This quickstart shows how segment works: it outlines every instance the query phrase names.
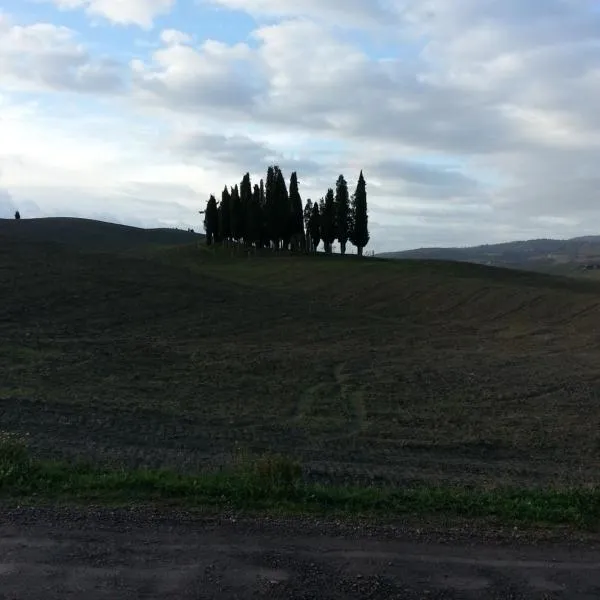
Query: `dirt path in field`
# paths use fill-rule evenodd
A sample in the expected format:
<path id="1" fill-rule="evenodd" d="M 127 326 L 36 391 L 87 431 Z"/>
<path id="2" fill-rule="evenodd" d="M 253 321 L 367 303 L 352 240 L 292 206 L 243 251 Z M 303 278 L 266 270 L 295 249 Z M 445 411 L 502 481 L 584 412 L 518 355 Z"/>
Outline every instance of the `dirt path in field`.
<path id="1" fill-rule="evenodd" d="M 379 527 L 278 520 L 195 519 L 189 515 L 125 511 L 23 509 L 3 512 L 0 522 L 0 598 L 15 600 L 82 598 L 88 600 L 138 598 L 209 599 L 262 598 L 301 599 L 405 599 L 428 598 L 485 599 L 549 598 L 591 599 L 600 597 L 600 549 L 594 542 L 516 541 L 498 533 L 484 536 L 463 530 L 426 532 L 404 527 Z"/>
<path id="2" fill-rule="evenodd" d="M 304 425 L 315 443 L 323 443 L 350 438 L 359 433 L 363 429 L 365 422 L 365 410 L 363 392 L 350 384 L 350 375 L 346 370 L 346 363 L 342 362 L 336 365 L 333 371 L 333 380 L 316 384 L 305 389 L 301 395 L 294 418 L 295 423 Z M 323 405 L 322 398 L 326 398 L 330 409 L 324 414 L 319 415 L 321 423 L 327 419 L 334 427 L 335 433 L 326 433 L 311 431 L 311 412 L 317 407 L 322 410 Z M 342 413 L 346 417 L 339 417 Z"/>

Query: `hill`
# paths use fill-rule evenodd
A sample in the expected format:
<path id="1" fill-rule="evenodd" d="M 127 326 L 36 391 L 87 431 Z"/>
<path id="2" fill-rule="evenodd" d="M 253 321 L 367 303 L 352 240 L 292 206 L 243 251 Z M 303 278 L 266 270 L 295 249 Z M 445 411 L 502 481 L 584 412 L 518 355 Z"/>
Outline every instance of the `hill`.
<path id="1" fill-rule="evenodd" d="M 251 255 L 190 244 L 137 253 L 89 252 L 85 248 L 0 235 L 0 361 L 4 370 L 0 385 L 0 417 L 5 431 L 28 434 L 33 453 L 41 459 L 81 459 L 105 466 L 171 468 L 182 474 L 223 468 L 241 459 L 275 452 L 299 460 L 306 480 L 334 484 L 447 487 L 465 486 L 469 489 L 567 489 L 597 480 L 599 355 L 598 350 L 600 285 L 595 282 L 457 262 L 408 260 L 359 259 L 355 256 Z"/>
<path id="2" fill-rule="evenodd" d="M 384 258 L 403 259 L 403 258 L 463 261 L 489 265 L 519 268 L 543 272 L 568 274 L 580 272 L 586 265 L 600 265 L 600 236 L 585 236 L 565 240 L 539 239 L 470 247 L 438 248 L 423 248 L 399 252 L 383 253 L 378 256 Z"/>
<path id="3" fill-rule="evenodd" d="M 202 235 L 176 229 L 159 228 L 155 229 L 146 229 L 88 219 L 58 217 L 60 218 L 12 219 L 0 219 L 0 236 L 8 236 L 13 239 L 30 242 L 45 242 L 67 244 L 88 251 L 117 252 L 137 250 L 142 247 L 186 244 L 203 239 Z"/>

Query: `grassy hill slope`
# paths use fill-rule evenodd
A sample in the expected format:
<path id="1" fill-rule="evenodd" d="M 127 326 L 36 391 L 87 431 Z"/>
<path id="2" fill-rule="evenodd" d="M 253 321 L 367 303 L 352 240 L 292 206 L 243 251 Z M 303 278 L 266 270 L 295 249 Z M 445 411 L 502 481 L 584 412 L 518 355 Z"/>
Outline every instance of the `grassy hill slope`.
<path id="1" fill-rule="evenodd" d="M 586 484 L 598 480 L 600 353 L 598 349 L 600 286 L 590 282 L 459 263 L 381 260 L 318 256 L 235 257 L 229 251 L 188 245 L 149 252 L 147 256 L 99 255 L 44 242 L 14 243 L 14 238 L 0 235 L 0 361 L 5 370 L 0 386 L 0 418 L 5 430 L 30 433 L 32 447 L 40 457 L 84 458 L 107 464 L 171 467 L 187 472 L 229 464 L 240 452 L 252 455 L 274 451 L 299 458 L 308 478 L 320 481 L 493 486 L 561 487 Z"/>
<path id="2" fill-rule="evenodd" d="M 62 218 L 15 219 L 0 219 L 0 237 L 7 236 L 12 239 L 30 242 L 46 242 L 68 244 L 89 251 L 114 252 L 129 251 L 150 246 L 165 246 L 190 243 L 201 239 L 205 236 L 176 229 L 146 229 L 88 219 L 72 218 Z"/>

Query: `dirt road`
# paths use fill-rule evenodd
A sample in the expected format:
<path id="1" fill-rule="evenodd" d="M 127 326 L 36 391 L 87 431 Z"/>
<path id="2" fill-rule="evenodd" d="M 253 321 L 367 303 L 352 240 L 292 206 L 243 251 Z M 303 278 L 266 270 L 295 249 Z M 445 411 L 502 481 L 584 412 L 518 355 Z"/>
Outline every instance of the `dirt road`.
<path id="1" fill-rule="evenodd" d="M 138 511 L 22 509 L 2 511 L 0 523 L 0 598 L 16 600 L 83 598 L 87 600 L 138 598 L 208 599 L 261 598 L 343 599 L 484 598 L 551 598 L 590 599 L 600 597 L 600 548 L 592 541 L 515 540 L 510 534 L 477 535 L 464 529 L 419 531 L 408 527 L 380 527 L 274 519 L 270 520 L 201 519 L 185 515 Z"/>

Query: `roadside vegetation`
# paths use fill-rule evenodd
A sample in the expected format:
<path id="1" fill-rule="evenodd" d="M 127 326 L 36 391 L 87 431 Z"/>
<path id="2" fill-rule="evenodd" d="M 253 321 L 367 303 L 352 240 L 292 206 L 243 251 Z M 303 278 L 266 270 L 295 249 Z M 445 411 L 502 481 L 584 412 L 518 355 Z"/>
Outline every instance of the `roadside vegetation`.
<path id="1" fill-rule="evenodd" d="M 161 505 L 176 504 L 181 507 L 205 510 L 239 510 L 306 515 L 334 514 L 341 517 L 384 517 L 391 519 L 407 516 L 424 517 L 441 514 L 451 517 L 487 519 L 507 523 L 530 525 L 565 525 L 595 529 L 600 523 L 600 491 L 594 488 L 566 490 L 475 489 L 425 486 L 408 488 L 393 487 L 322 485 L 304 482 L 300 463 L 277 455 L 268 455 L 254 459 L 246 457 L 224 470 L 191 475 L 168 470 L 136 469 L 108 469 L 81 462 L 77 464 L 34 460 L 30 457 L 24 439 L 0 433 L 0 494 L 3 498 L 36 503 L 52 501 L 75 503 L 101 502 L 110 506 Z"/>

